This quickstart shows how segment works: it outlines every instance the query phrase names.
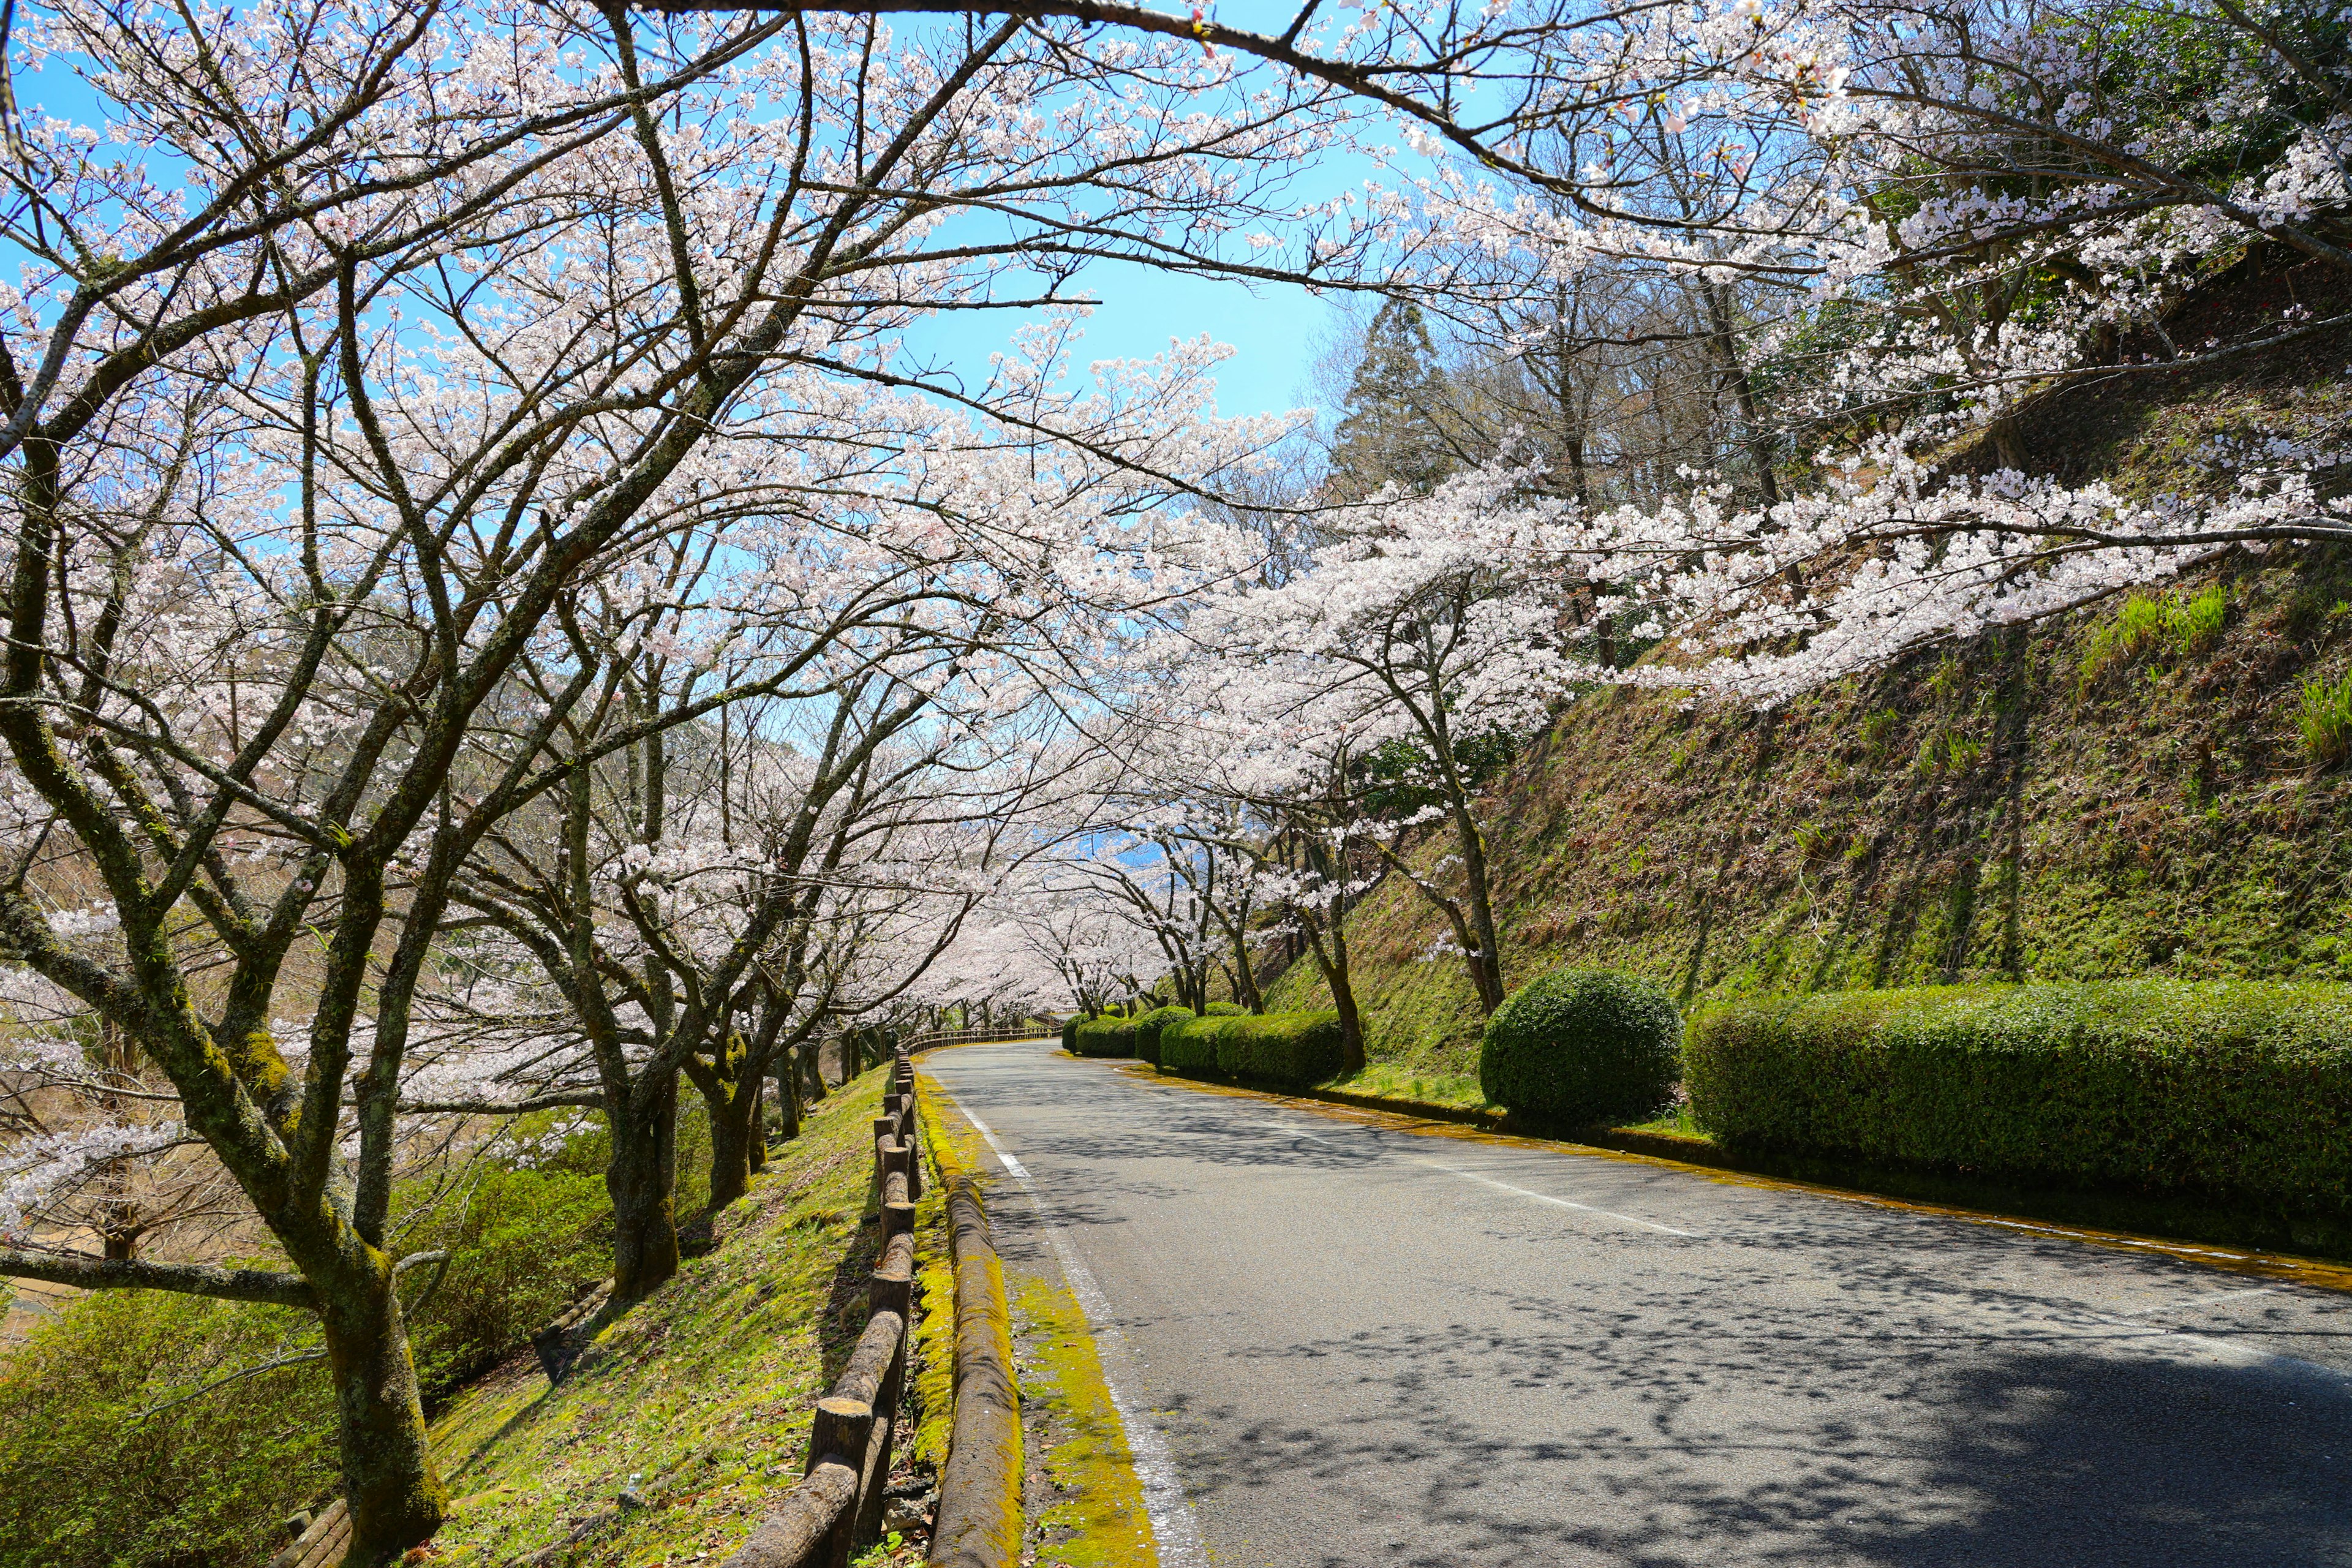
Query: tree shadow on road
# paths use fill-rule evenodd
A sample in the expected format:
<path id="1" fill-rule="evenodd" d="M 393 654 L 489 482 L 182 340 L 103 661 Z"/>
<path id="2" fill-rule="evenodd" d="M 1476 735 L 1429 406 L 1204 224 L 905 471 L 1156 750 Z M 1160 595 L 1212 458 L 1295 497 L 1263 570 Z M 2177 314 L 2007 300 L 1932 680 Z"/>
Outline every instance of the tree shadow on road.
<path id="1" fill-rule="evenodd" d="M 1791 1345 L 1768 1405 L 1747 1406 L 1694 1384 L 1676 1365 L 1696 1349 L 1625 1355 L 1548 1336 L 1415 1335 L 1250 1348 L 1249 1362 L 1314 1361 L 1318 1379 L 1356 1381 L 1368 1413 L 1360 1419 L 1295 1425 L 1194 1405 L 1172 1411 L 1188 1480 L 1216 1519 L 1221 1499 L 1260 1489 L 1316 1499 L 1315 1548 L 1272 1559 L 1303 1565 L 1535 1563 L 1677 1568 L 1836 1564 L 1861 1568 L 2292 1568 L 2352 1563 L 2352 1384 L 2292 1361 L 2215 1365 L 2166 1340 L 2096 1350 L 2043 1342 L 2000 1345 L 1877 1368 L 1884 1388 L 1860 1365 L 1814 1367 Z M 1559 1402 L 1556 1422 L 1488 1421 L 1459 1394 L 1465 1379 L 1494 1387 L 1517 1369 Z"/>

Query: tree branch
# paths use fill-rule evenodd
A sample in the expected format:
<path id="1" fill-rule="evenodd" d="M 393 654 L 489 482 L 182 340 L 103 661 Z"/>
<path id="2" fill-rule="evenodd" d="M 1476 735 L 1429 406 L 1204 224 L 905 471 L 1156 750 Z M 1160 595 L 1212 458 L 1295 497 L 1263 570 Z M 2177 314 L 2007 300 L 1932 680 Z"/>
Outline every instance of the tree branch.
<path id="1" fill-rule="evenodd" d="M 106 1259 L 14 1248 L 0 1248 L 0 1276 L 39 1279 L 85 1289 L 152 1289 L 226 1300 L 312 1309 L 318 1304 L 310 1286 L 295 1274 L 273 1270 L 226 1268 L 207 1265 Z"/>

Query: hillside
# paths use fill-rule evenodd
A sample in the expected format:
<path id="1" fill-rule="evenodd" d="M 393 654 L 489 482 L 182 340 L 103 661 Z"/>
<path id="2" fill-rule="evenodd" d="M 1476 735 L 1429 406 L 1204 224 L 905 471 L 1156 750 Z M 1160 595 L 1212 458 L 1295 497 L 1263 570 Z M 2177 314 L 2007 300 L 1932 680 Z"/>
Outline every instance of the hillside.
<path id="1" fill-rule="evenodd" d="M 718 1217 L 715 1248 L 600 1332 L 566 1381 L 551 1389 L 529 1352 L 463 1394 L 435 1426 L 434 1440 L 456 1507 L 434 1543 L 436 1563 L 634 1564 L 723 1555 L 741 1542 L 772 1497 L 798 1482 L 810 1409 L 862 1331 L 876 1234 L 862 1219 L 871 1190 L 871 1120 L 878 1111 L 886 1072 L 877 1068 L 814 1108 L 804 1135 L 784 1148 L 746 1195 Z"/>
<path id="2" fill-rule="evenodd" d="M 2352 552 L 2332 547 L 2224 557 L 2166 592 L 2146 592 L 2030 631 L 2005 632 L 1825 689 L 1774 713 L 1685 710 L 1670 696 L 1618 691 L 1574 703 L 1494 792 L 1486 813 L 1509 985 L 1564 963 L 1621 964 L 1659 977 L 1685 1003 L 1760 990 L 1874 986 L 1987 978 L 2084 979 L 2142 973 L 2352 979 L 2352 782 L 2308 751 L 2298 721 L 2305 683 L 2352 668 Z M 2201 482 L 2191 460 L 2214 439 L 2341 436 L 2352 413 L 2341 330 L 2195 373 L 2091 384 L 2046 397 L 2025 420 L 2040 457 L 2077 479 L 2099 473 L 2134 490 Z M 1353 916 L 1359 1000 L 1367 1006 L 1369 1054 L 1398 1073 L 1445 1076 L 1475 1071 L 1478 1017 L 1456 960 L 1423 959 L 1444 922 L 1393 878 Z M 2176 336 L 2310 298 L 2299 269 L 2246 262 L 2175 317 Z M 1297 964 L 1274 988 L 1275 1006 L 1326 1005 L 1311 964 Z"/>

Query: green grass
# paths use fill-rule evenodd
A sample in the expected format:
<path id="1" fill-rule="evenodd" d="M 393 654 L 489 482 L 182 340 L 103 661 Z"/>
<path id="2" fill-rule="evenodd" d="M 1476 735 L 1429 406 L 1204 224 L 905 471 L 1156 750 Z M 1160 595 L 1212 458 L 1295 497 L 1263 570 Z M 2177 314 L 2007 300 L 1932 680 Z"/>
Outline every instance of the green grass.
<path id="1" fill-rule="evenodd" d="M 2333 683 L 2316 678 L 2305 682 L 2300 690 L 2296 719 L 2305 752 L 2313 762 L 2324 767 L 2337 765 L 2352 755 L 2352 671 Z"/>
<path id="2" fill-rule="evenodd" d="M 1418 1071 L 1391 1061 L 1372 1061 L 1359 1074 L 1332 1082 L 1325 1087 L 1340 1091 L 1463 1109 L 1485 1109 L 1487 1104 L 1475 1073 Z"/>
<path id="3" fill-rule="evenodd" d="M 1696 1120 L 1686 1106 L 1680 1106 L 1668 1112 L 1643 1121 L 1625 1124 L 1614 1131 L 1670 1136 L 1712 1143 L 1713 1138 Z"/>
<path id="4" fill-rule="evenodd" d="M 457 1508 L 435 1542 L 440 1564 L 489 1567 L 570 1541 L 566 1568 L 645 1568 L 723 1555 L 747 1534 L 771 1500 L 799 1480 L 810 1409 L 865 1326 L 865 1281 L 873 1265 L 876 1229 L 862 1223 L 871 1194 L 870 1129 L 887 1074 L 877 1068 L 829 1097 L 743 1198 L 718 1218 L 719 1247 L 603 1331 L 565 1384 L 551 1391 L 527 1355 L 458 1397 L 436 1426 L 435 1436 Z M 625 1489 L 648 1505 L 624 1509 L 618 1499 Z"/>

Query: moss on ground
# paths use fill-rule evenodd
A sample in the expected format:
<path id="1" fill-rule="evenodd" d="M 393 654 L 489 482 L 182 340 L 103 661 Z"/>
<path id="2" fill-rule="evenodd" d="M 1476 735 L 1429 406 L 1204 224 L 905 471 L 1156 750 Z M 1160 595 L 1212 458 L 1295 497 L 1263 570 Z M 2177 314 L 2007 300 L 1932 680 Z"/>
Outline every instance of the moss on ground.
<path id="1" fill-rule="evenodd" d="M 1333 1081 L 1326 1087 L 1337 1090 L 1417 1103 L 1468 1110 L 1486 1109 L 1488 1105 L 1475 1070 L 1466 1074 L 1433 1070 L 1416 1070 L 1408 1064 L 1392 1060 L 1370 1061 L 1362 1072 Z"/>
<path id="2" fill-rule="evenodd" d="M 1062 1279 L 1007 1270 L 1013 1359 L 1019 1387 L 1024 1452 L 1033 1457 L 1025 1490 L 1026 1540 L 1023 1561 L 1041 1568 L 1156 1568 L 1159 1558 L 1125 1431 L 1105 1380 L 1082 1306 Z M 979 1178 L 985 1169 L 981 1138 L 935 1080 L 919 1076 L 918 1105 L 928 1150 L 940 1172 L 940 1193 L 953 1179 Z M 942 1413 L 935 1432 L 928 1417 L 918 1440 L 919 1452 L 936 1448 L 936 1463 L 945 1463 L 951 1352 L 929 1358 L 924 1375 L 939 1378 L 940 1395 L 925 1394 L 923 1409 Z M 952 1272 L 942 1225 L 936 1233 L 935 1254 L 920 1253 L 929 1300 L 952 1302 Z M 923 1332 L 952 1352 L 952 1312 L 935 1323 L 928 1311 Z"/>
<path id="3" fill-rule="evenodd" d="M 1027 1446 L 1040 1458 L 1030 1490 L 1030 1560 L 1039 1568 L 1156 1568 L 1160 1558 L 1122 1421 L 1110 1396 L 1082 1306 L 1064 1282 L 1032 1276 L 1018 1282 L 1011 1301 Z"/>
<path id="4" fill-rule="evenodd" d="M 462 1394 L 435 1427 L 456 1510 L 435 1542 L 436 1563 L 490 1566 L 554 1548 L 548 1568 L 654 1568 L 726 1554 L 802 1473 L 810 1410 L 862 1331 L 878 1227 L 865 1222 L 872 1205 L 870 1131 L 887 1074 L 877 1069 L 814 1106 L 802 1136 L 781 1151 L 746 1196 L 716 1218 L 717 1250 L 686 1263 L 676 1279 L 604 1328 L 564 1384 L 551 1390 L 528 1356 Z"/>
<path id="5" fill-rule="evenodd" d="M 922 1307 L 917 1329 L 917 1401 L 920 1415 L 914 1446 L 917 1462 L 936 1472 L 945 1465 L 952 1426 L 955 1325 L 954 1275 L 945 1214 L 949 1175 L 969 1175 L 978 1170 L 977 1138 L 961 1120 L 948 1113 L 944 1090 L 929 1075 L 917 1075 L 918 1121 L 930 1177 L 917 1208 L 917 1274 Z"/>

